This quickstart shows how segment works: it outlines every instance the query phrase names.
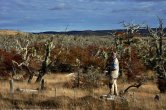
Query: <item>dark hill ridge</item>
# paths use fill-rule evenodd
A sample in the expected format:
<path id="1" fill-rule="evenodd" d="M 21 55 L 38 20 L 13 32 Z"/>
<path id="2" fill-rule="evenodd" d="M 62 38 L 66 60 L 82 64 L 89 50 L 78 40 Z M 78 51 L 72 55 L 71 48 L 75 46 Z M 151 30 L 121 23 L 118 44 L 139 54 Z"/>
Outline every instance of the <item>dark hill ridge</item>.
<path id="1" fill-rule="evenodd" d="M 75 31 L 59 32 L 54 31 L 38 32 L 35 33 L 34 31 L 32 34 L 56 34 L 54 35 L 58 34 L 62 35 L 60 34 L 69 35 L 74 35 L 78 36 L 76 35 L 81 36 L 79 35 L 84 36 L 105 36 L 113 34 L 111 33 L 120 32 L 124 32 L 127 30 L 123 29 L 118 29 L 114 30 L 91 30 L 79 31 Z M 22 34 L 26 32 L 15 31 L 13 30 L 0 30 L 0 35 L 13 35 Z M 147 36 L 149 34 L 147 29 L 140 29 L 138 32 L 139 34 L 143 36 Z M 166 32 L 166 28 L 164 28 L 164 32 Z M 156 28 L 153 28 L 153 30 L 156 30 Z"/>
<path id="2" fill-rule="evenodd" d="M 71 31 L 63 32 L 49 31 L 37 33 L 33 33 L 36 34 L 59 34 L 72 35 L 76 35 L 89 36 L 93 35 L 98 36 L 102 36 L 109 35 L 114 32 L 121 32 L 125 30 L 96 30 L 94 31 L 90 30 L 86 30 L 84 31 Z"/>
<path id="3" fill-rule="evenodd" d="M 79 31 L 71 31 L 63 32 L 49 31 L 44 32 L 34 33 L 32 34 L 60 34 L 71 35 L 75 35 L 90 36 L 92 35 L 97 36 L 104 36 L 112 34 L 110 33 L 119 32 L 124 32 L 127 30 L 123 29 L 119 29 L 115 30 L 93 30 L 95 31 L 91 30 Z M 141 29 L 137 32 L 144 36 L 148 35 L 148 30 L 146 29 Z M 166 32 L 166 28 L 164 28 L 164 32 Z M 153 30 L 156 30 L 156 28 L 153 28 Z"/>

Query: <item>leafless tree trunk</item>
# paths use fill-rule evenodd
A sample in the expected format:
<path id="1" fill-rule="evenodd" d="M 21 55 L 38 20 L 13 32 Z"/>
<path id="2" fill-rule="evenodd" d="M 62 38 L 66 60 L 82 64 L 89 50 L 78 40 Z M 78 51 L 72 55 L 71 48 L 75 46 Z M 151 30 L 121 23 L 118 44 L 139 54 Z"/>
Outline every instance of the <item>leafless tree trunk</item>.
<path id="1" fill-rule="evenodd" d="M 39 74 L 36 80 L 36 82 L 40 82 L 42 79 L 42 78 L 47 72 L 53 61 L 50 61 L 50 57 L 49 59 L 51 50 L 53 47 L 52 40 L 50 40 L 46 42 L 45 47 L 45 55 L 43 63 L 42 61 L 42 66 L 40 70 L 39 69 Z"/>

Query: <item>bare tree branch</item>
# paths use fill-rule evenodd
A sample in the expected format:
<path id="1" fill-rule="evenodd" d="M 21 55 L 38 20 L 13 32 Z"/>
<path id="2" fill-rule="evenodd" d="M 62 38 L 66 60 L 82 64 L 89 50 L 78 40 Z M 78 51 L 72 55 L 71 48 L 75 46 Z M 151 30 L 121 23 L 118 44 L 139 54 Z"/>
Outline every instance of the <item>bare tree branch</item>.
<path id="1" fill-rule="evenodd" d="M 140 83 L 135 83 L 132 85 L 131 85 L 124 90 L 124 95 L 127 91 L 128 92 L 129 89 L 134 87 L 138 89 L 139 87 L 143 85 L 143 82 L 138 82 Z"/>

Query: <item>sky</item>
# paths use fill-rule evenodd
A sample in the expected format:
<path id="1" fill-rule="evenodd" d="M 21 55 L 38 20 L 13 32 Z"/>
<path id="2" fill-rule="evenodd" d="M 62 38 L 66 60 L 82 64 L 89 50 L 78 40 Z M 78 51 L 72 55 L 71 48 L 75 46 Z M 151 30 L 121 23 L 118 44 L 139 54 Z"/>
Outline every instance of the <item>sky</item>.
<path id="1" fill-rule="evenodd" d="M 144 24 L 154 27 L 158 26 L 158 22 L 157 17 L 158 16 L 163 19 L 164 22 L 166 22 L 166 0 L 0 0 L 0 29 L 6 29 L 17 30 L 27 32 L 55 31 L 63 31 L 68 30 L 66 31 L 77 30 L 101 30 L 120 29 L 124 27 L 119 23 L 123 21 L 127 23 Z"/>

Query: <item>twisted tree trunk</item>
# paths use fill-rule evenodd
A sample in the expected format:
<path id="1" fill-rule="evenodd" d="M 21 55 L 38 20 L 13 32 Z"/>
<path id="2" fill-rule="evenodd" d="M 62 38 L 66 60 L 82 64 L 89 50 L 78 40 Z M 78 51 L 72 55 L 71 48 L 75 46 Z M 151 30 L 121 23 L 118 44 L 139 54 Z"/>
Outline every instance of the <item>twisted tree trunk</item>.
<path id="1" fill-rule="evenodd" d="M 52 63 L 51 61 L 49 64 L 49 60 L 51 49 L 51 42 L 48 41 L 45 46 L 45 57 L 43 63 L 42 61 L 42 66 L 40 70 L 39 69 L 39 74 L 37 80 L 36 78 L 36 82 L 40 82 L 45 74 L 47 73 L 48 69 L 48 68 Z"/>

